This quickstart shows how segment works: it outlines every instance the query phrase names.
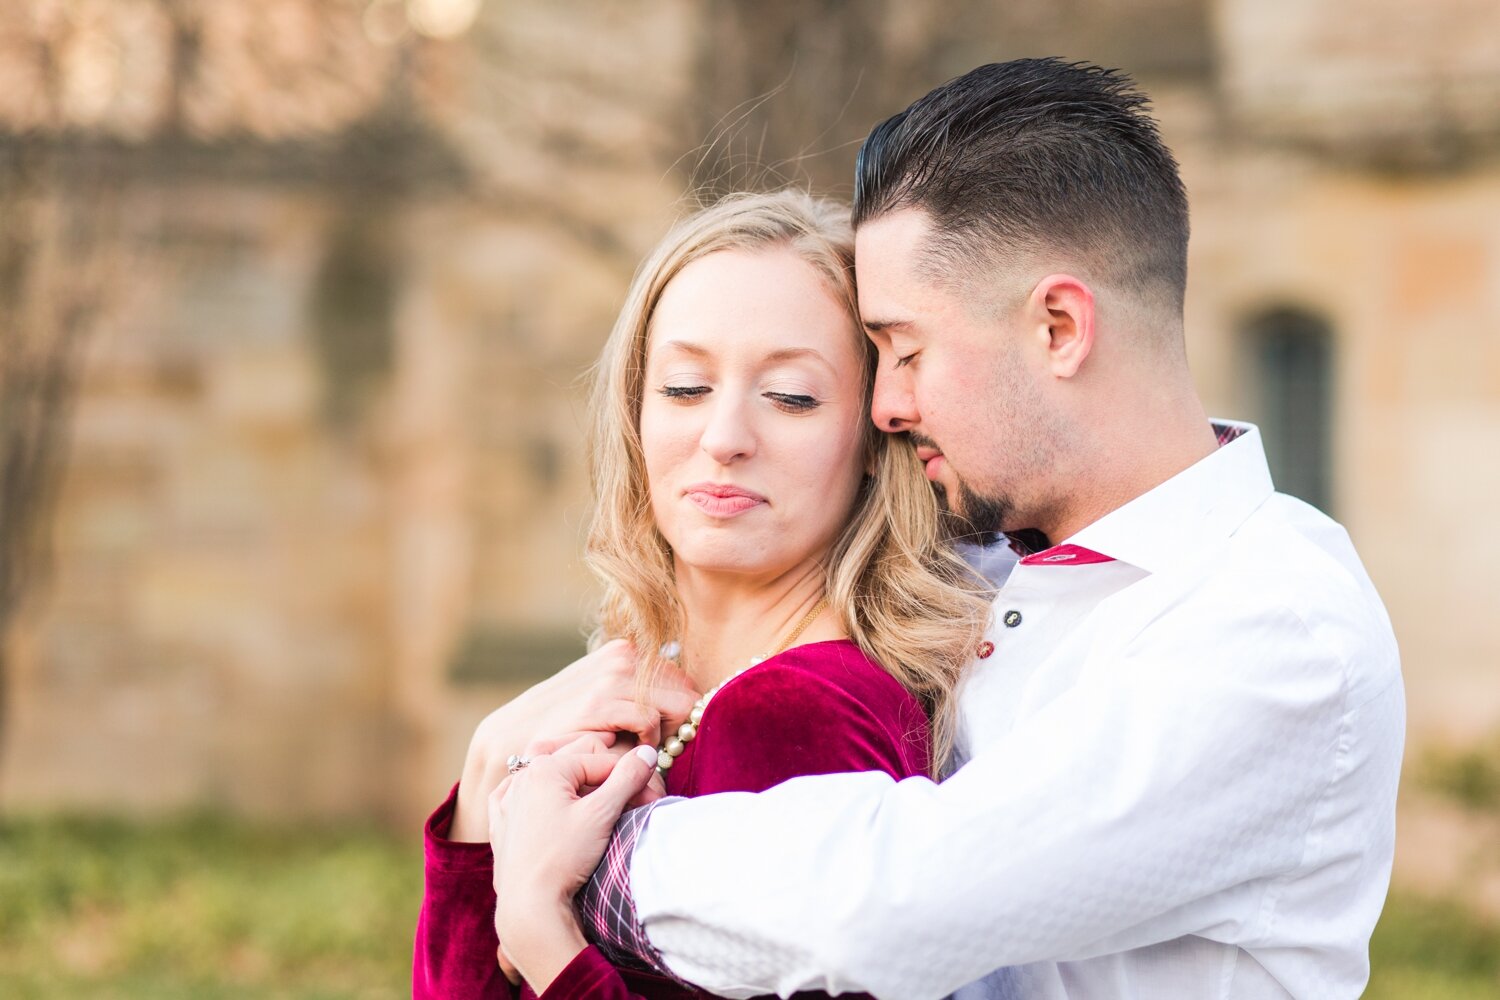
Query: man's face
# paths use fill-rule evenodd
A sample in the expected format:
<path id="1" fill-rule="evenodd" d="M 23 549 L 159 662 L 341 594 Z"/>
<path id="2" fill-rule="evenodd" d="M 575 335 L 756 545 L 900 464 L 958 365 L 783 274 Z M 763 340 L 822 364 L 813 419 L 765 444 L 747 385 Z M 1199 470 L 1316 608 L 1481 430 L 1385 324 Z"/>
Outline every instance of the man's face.
<path id="1" fill-rule="evenodd" d="M 1033 526 L 1045 512 L 1046 482 L 1061 430 L 1046 400 L 1047 372 L 1045 325 L 1028 328 L 1022 307 L 1031 289 L 986 287 L 982 278 L 938 282 L 921 268 L 932 259 L 923 253 L 932 226 L 922 210 L 904 209 L 863 224 L 856 235 L 856 256 L 860 312 L 879 355 L 871 417 L 883 431 L 909 433 L 929 476 L 949 510 L 967 522 L 967 531 L 1015 530 Z"/>

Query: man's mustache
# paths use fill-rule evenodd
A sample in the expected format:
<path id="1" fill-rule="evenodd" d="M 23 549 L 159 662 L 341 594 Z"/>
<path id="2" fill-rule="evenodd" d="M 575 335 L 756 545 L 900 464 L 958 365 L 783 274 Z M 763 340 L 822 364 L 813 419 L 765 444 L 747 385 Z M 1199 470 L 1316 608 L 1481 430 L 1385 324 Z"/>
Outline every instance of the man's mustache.
<path id="1" fill-rule="evenodd" d="M 915 431 L 907 431 L 906 435 L 914 447 L 926 447 L 941 452 L 941 447 L 933 440 Z"/>

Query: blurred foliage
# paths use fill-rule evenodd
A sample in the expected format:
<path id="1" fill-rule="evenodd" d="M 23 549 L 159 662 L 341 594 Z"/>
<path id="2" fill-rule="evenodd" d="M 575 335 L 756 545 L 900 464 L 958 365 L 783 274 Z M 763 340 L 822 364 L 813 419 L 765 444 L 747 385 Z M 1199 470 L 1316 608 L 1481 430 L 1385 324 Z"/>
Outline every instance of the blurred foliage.
<path id="1" fill-rule="evenodd" d="M 468 629 L 450 665 L 449 679 L 460 684 L 481 683 L 530 684 L 544 679 L 556 672 L 558 663 L 570 663 L 588 652 L 585 641 L 577 629 L 518 629 L 475 624 Z"/>
<path id="2" fill-rule="evenodd" d="M 1371 943 L 1372 976 L 1365 1000 L 1481 1000 L 1500 996 L 1500 926 L 1479 917 L 1454 902 L 1396 893 L 1389 900 Z"/>
<path id="3" fill-rule="evenodd" d="M 210 816 L 149 823 L 71 818 L 0 821 L 0 995 L 17 1000 L 98 997 L 153 998 L 391 998 L 409 995 L 410 946 L 421 888 L 420 843 L 360 828 L 315 830 L 247 826 Z M 1372 942 L 1373 975 L 1367 997 L 1373 1000 L 1460 1000 L 1500 996 L 1500 928 L 1449 902 L 1398 893 L 1391 898 Z"/>
<path id="4" fill-rule="evenodd" d="M 348 207 L 333 230 L 312 296 L 312 333 L 325 381 L 325 416 L 338 427 L 353 426 L 363 414 L 363 406 L 392 373 L 395 349 L 394 310 L 398 283 L 389 222 L 378 213 Z"/>
<path id="5" fill-rule="evenodd" d="M 404 842 L 366 829 L 318 830 L 251 827 L 208 816 L 148 823 L 68 818 L 0 822 L 0 995 L 15 1000 L 96 997 L 205 998 L 258 997 L 375 998 L 409 996 L 410 948 L 421 887 L 420 849 L 415 836 Z"/>
<path id="6" fill-rule="evenodd" d="M 1500 739 L 1489 745 L 1459 749 L 1431 749 L 1425 755 L 1420 766 L 1419 777 L 1423 786 L 1440 793 L 1468 809 L 1477 812 L 1500 813 Z"/>

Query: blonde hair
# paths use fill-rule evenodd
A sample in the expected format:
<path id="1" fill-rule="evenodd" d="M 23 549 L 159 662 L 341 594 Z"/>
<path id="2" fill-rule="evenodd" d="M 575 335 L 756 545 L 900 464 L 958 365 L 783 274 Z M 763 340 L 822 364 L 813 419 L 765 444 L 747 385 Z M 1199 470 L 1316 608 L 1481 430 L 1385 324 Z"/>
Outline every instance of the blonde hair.
<path id="1" fill-rule="evenodd" d="M 682 636 L 687 621 L 675 588 L 672 551 L 654 523 L 639 429 L 648 336 L 654 310 L 667 284 L 690 263 L 716 251 L 789 249 L 818 271 L 849 313 L 851 334 L 862 341 L 853 276 L 853 239 L 847 207 L 791 189 L 774 193 L 732 195 L 686 219 L 670 232 L 640 266 L 594 372 L 590 458 L 595 504 L 586 550 L 587 562 L 605 586 L 592 646 L 614 638 L 628 638 L 643 655 L 642 692 L 650 683 L 658 662 L 655 651 Z M 985 629 L 990 608 L 979 579 L 942 539 L 938 509 L 913 449 L 865 421 L 863 441 L 866 475 L 845 528 L 827 557 L 825 589 L 829 607 L 864 653 L 887 670 L 922 702 L 933 722 L 933 771 L 946 762 L 952 747 L 955 688 Z M 873 350 L 869 352 L 864 391 L 868 402 L 874 375 Z"/>

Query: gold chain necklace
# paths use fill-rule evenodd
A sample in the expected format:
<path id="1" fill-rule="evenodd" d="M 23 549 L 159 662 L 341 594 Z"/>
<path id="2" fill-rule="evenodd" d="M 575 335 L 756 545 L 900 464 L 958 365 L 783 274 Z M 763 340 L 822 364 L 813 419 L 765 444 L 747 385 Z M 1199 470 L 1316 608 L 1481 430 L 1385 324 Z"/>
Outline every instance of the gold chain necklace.
<path id="1" fill-rule="evenodd" d="M 748 665 L 725 679 L 703 694 L 695 703 L 687 719 L 679 728 L 675 736 L 667 739 L 658 749 L 657 772 L 664 776 L 689 742 L 694 739 L 709 701 L 727 683 L 753 667 L 789 649 L 807 628 L 827 606 L 826 598 L 821 598 L 788 634 L 778 647 L 768 655 L 753 657 Z"/>

